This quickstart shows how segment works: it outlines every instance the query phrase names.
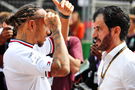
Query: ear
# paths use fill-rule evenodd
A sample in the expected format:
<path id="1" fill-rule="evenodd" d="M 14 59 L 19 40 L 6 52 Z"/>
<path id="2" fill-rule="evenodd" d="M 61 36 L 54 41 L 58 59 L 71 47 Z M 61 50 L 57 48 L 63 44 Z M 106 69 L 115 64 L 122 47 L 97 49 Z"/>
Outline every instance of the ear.
<path id="1" fill-rule="evenodd" d="M 34 20 L 29 20 L 28 23 L 29 30 L 31 30 L 32 31 L 36 29 L 36 24 Z"/>
<path id="2" fill-rule="evenodd" d="M 112 28 L 112 35 L 115 36 L 113 35 L 117 36 L 120 36 L 121 29 L 120 26 L 116 26 Z"/>

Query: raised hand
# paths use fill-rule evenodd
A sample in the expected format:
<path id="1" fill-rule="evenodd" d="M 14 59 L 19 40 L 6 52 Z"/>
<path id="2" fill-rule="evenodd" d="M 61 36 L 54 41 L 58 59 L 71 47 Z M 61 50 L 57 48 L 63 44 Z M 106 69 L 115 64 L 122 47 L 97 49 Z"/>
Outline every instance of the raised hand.
<path id="1" fill-rule="evenodd" d="M 13 36 L 13 30 L 12 32 L 11 28 L 7 27 L 5 27 L 0 35 L 0 45 L 4 44 L 5 42 Z"/>
<path id="2" fill-rule="evenodd" d="M 4 44 L 8 39 L 12 38 L 13 34 L 12 26 L 6 25 L 4 22 L 3 26 L 3 30 L 0 35 L 0 45 Z"/>
<path id="3" fill-rule="evenodd" d="M 57 1 L 59 0 L 52 0 L 58 9 L 59 11 L 60 12 L 65 15 L 68 16 L 70 16 L 72 13 L 74 9 L 74 7 L 69 1 L 63 0 L 60 2 Z"/>
<path id="4" fill-rule="evenodd" d="M 96 47 L 98 46 L 94 44 L 94 45 L 91 46 L 91 54 L 95 56 L 97 56 L 98 60 L 101 60 L 102 53 L 101 50 L 100 50 Z"/>

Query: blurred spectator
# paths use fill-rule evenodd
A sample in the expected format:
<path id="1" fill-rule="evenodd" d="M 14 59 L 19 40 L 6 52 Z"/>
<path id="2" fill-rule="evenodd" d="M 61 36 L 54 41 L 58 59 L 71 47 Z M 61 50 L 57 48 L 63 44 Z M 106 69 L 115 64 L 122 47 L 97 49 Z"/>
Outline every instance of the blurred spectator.
<path id="1" fill-rule="evenodd" d="M 11 26 L 6 25 L 5 21 L 8 17 L 12 15 L 12 13 L 8 12 L 1 12 L 0 15 L 0 47 L 1 51 L 0 49 L 0 55 L 3 55 L 5 51 L 7 48 L 7 41 L 12 37 L 13 33 L 12 29 L 11 31 Z M 0 60 L 0 67 L 4 66 L 3 65 L 3 60 Z M 3 26 L 7 27 L 3 29 Z"/>
<path id="2" fill-rule="evenodd" d="M 79 14 L 76 10 L 74 13 L 73 11 L 73 13 L 70 20 L 70 35 L 73 36 L 77 36 L 81 41 L 84 37 L 85 29 L 84 23 L 81 22 Z"/>
<path id="3" fill-rule="evenodd" d="M 90 89 L 94 90 L 98 90 L 97 87 L 98 89 L 97 75 L 98 66 L 99 66 L 102 54 L 100 50 L 98 50 L 96 45 L 94 44 L 93 46 L 92 44 L 90 56 L 89 59 L 88 58 L 90 64 L 88 69 L 83 72 L 82 75 L 83 81 Z"/>
<path id="4" fill-rule="evenodd" d="M 3 23 L 11 14 L 10 12 L 2 11 L 4 12 L 0 12 L 0 27 L 2 27 Z"/>
<path id="5" fill-rule="evenodd" d="M 11 29 L 10 31 L 11 27 L 11 26 L 6 25 L 6 23 L 5 22 L 8 17 L 12 15 L 12 13 L 8 12 L 0 12 L 0 45 L 4 45 L 9 38 L 11 38 L 13 33 Z M 3 26 L 7 28 L 5 28 L 3 30 Z"/>
<path id="6" fill-rule="evenodd" d="M 13 33 L 13 31 L 8 27 L 3 29 L 3 25 L 7 25 L 4 23 L 5 21 L 12 13 L 8 12 L 1 12 L 0 15 L 0 89 L 3 90 L 7 90 L 6 83 L 5 82 L 5 78 L 3 72 L 3 55 L 7 48 L 7 43 L 8 45 L 7 40 L 12 37 Z"/>
<path id="7" fill-rule="evenodd" d="M 127 41 L 125 42 L 127 42 L 127 46 L 128 46 L 130 50 L 135 51 L 135 15 L 131 14 L 129 15 L 130 19 L 130 24 L 131 22 L 129 30 L 127 37 Z"/>

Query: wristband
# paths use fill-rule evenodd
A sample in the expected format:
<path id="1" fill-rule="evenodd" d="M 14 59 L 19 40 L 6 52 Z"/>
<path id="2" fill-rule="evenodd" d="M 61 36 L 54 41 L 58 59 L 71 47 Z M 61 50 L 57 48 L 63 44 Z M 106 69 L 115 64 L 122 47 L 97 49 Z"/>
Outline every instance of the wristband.
<path id="1" fill-rule="evenodd" d="M 67 19 L 71 18 L 70 17 L 70 16 L 65 15 L 60 12 L 59 13 L 59 14 L 62 18 Z"/>

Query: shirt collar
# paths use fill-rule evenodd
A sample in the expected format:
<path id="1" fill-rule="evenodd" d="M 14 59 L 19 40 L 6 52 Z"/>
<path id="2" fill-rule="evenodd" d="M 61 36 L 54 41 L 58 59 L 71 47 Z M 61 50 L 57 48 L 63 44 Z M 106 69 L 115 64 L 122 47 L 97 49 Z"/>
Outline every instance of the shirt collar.
<path id="1" fill-rule="evenodd" d="M 33 48 L 34 45 L 31 44 L 27 42 L 21 40 L 15 39 L 11 39 L 10 42 L 17 42 L 24 45 L 25 46 L 32 48 Z"/>
<path id="2" fill-rule="evenodd" d="M 109 60 L 110 61 L 116 54 L 117 53 L 124 47 L 126 46 L 125 40 L 124 42 L 123 42 L 119 45 L 117 46 L 111 51 L 107 54 L 107 52 L 106 51 L 102 53 L 102 60 Z"/>

